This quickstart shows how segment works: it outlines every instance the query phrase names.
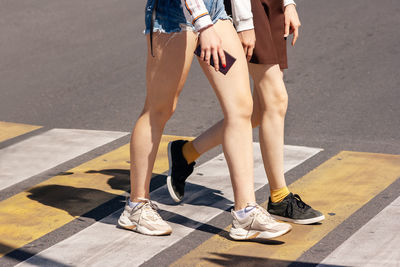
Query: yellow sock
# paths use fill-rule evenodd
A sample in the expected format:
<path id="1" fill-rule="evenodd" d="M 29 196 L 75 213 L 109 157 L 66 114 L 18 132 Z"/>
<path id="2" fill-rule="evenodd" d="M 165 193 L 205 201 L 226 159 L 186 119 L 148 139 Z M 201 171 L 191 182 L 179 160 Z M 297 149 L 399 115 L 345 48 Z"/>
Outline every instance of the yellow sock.
<path id="1" fill-rule="evenodd" d="M 271 201 L 275 203 L 280 202 L 288 195 L 290 194 L 290 192 L 287 187 L 285 187 L 278 189 L 269 191 L 271 192 Z"/>
<path id="2" fill-rule="evenodd" d="M 193 162 L 198 158 L 200 157 L 200 155 L 194 147 L 192 141 L 189 141 L 183 145 L 182 150 L 183 155 L 188 163 L 189 164 Z"/>

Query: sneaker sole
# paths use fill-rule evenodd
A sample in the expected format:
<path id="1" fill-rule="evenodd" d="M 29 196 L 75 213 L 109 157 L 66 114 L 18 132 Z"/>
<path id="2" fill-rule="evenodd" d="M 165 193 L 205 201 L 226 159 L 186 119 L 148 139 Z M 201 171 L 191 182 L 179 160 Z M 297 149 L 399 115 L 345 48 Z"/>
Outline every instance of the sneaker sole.
<path id="1" fill-rule="evenodd" d="M 262 239 L 272 239 L 283 235 L 291 231 L 292 227 L 289 228 L 278 232 L 273 232 L 263 231 L 263 232 L 251 230 L 253 231 L 250 231 L 242 230 L 244 231 L 237 231 L 240 233 L 234 233 L 230 232 L 229 235 L 232 239 L 237 240 L 243 240 Z"/>
<path id="2" fill-rule="evenodd" d="M 171 176 L 172 170 L 172 163 L 171 146 L 172 142 L 169 142 L 168 145 L 167 152 L 168 150 L 168 155 L 169 169 L 167 179 L 167 185 L 168 191 L 172 199 L 176 202 L 179 202 L 183 199 L 181 199 L 176 195 L 172 185 L 172 180 Z"/>
<path id="3" fill-rule="evenodd" d="M 325 216 L 323 215 L 318 217 L 307 219 L 293 219 L 276 215 L 272 214 L 270 215 L 276 219 L 283 221 L 289 222 L 297 224 L 301 224 L 303 225 L 310 224 L 314 223 L 319 222 L 325 219 Z"/>
<path id="4" fill-rule="evenodd" d="M 172 232 L 172 230 L 164 231 L 152 231 L 143 226 L 133 224 L 131 225 L 127 225 L 123 224 L 119 219 L 118 221 L 118 225 L 122 228 L 128 230 L 129 230 L 143 234 L 147 235 L 156 236 L 170 235 Z"/>

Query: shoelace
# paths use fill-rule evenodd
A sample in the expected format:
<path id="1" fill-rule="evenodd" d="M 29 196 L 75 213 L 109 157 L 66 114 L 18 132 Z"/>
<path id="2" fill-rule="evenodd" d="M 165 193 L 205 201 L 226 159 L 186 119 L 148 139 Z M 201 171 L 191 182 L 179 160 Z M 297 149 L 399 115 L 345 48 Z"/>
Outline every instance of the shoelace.
<path id="1" fill-rule="evenodd" d="M 143 211 L 146 211 L 146 215 L 150 217 L 151 219 L 155 221 L 158 220 L 162 220 L 161 216 L 158 214 L 157 210 L 159 210 L 158 206 L 153 202 L 149 199 L 145 198 L 138 198 L 138 200 L 140 200 L 144 202 L 143 207 L 142 206 Z"/>
<path id="2" fill-rule="evenodd" d="M 286 212 L 289 217 L 293 216 L 293 209 L 294 211 L 293 203 L 296 203 L 296 206 L 299 208 L 304 210 L 310 208 L 309 204 L 308 206 L 304 201 L 303 202 L 299 195 L 295 194 L 294 194 L 286 209 Z"/>
<path id="3" fill-rule="evenodd" d="M 296 203 L 298 207 L 303 209 L 310 208 L 309 204 L 308 206 L 304 201 L 303 202 L 299 195 L 295 194 L 294 193 L 293 197 L 296 201 Z"/>
<path id="4" fill-rule="evenodd" d="M 269 224 L 267 223 L 275 222 L 275 219 L 263 208 L 257 204 L 255 203 L 248 203 L 248 207 L 253 207 L 257 210 L 255 212 L 260 215 L 260 219 L 262 223 Z"/>

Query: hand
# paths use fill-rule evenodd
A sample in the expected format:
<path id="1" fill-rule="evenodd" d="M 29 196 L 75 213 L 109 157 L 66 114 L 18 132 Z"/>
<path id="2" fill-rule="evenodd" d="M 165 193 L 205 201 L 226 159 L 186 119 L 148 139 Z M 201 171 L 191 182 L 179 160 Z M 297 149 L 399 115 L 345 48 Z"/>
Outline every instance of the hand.
<path id="1" fill-rule="evenodd" d="M 296 9 L 295 5 L 294 4 L 290 4 L 285 7 L 284 15 L 285 17 L 285 30 L 284 37 L 288 37 L 289 35 L 293 33 L 293 38 L 291 43 L 293 47 L 298 38 L 299 34 L 299 28 L 301 25 Z"/>
<path id="2" fill-rule="evenodd" d="M 221 63 L 224 68 L 226 67 L 226 61 L 224 52 L 222 48 L 222 42 L 220 38 L 216 32 L 213 26 L 208 27 L 200 30 L 199 42 L 201 49 L 200 59 L 205 61 L 209 66 L 210 64 L 211 55 L 213 58 L 215 71 L 219 71 L 219 58 L 221 61 Z"/>
<path id="3" fill-rule="evenodd" d="M 254 29 L 249 29 L 251 30 L 247 30 L 239 32 L 238 31 L 238 35 L 243 47 L 245 55 L 246 55 L 247 61 L 251 61 L 250 60 L 252 56 L 255 45 L 256 38 Z"/>

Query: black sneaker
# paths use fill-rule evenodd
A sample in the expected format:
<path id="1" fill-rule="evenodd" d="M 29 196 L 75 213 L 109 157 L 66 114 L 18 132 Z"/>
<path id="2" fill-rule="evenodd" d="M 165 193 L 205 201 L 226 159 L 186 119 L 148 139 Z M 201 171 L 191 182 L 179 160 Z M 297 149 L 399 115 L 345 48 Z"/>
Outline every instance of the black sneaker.
<path id="1" fill-rule="evenodd" d="M 183 199 L 184 195 L 185 182 L 188 177 L 193 171 L 195 162 L 188 164 L 186 160 L 183 155 L 182 150 L 184 144 L 189 141 L 183 140 L 169 141 L 168 148 L 169 170 L 167 180 L 167 184 L 168 190 L 171 196 L 174 201 L 179 202 Z"/>
<path id="2" fill-rule="evenodd" d="M 324 220 L 325 216 L 320 212 L 312 208 L 308 205 L 302 201 L 299 195 L 290 193 L 285 199 L 280 202 L 276 203 L 271 202 L 271 198 L 269 198 L 268 207 L 268 212 L 275 218 L 284 221 L 300 224 L 310 224 L 318 222 Z"/>

